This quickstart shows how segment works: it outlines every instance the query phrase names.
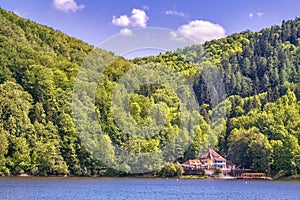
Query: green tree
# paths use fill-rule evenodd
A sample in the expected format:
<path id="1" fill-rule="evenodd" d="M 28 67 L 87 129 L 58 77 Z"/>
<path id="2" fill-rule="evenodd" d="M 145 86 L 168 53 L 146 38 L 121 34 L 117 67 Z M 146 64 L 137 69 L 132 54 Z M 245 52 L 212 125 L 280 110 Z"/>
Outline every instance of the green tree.
<path id="1" fill-rule="evenodd" d="M 257 171 L 266 172 L 269 174 L 271 173 L 270 171 L 270 167 L 272 163 L 272 154 L 273 152 L 272 147 L 269 142 L 267 137 L 261 133 L 257 133 L 254 137 L 254 139 L 250 142 L 248 152 L 246 152 L 250 155 L 251 161 L 251 168 L 257 170 Z"/>
<path id="2" fill-rule="evenodd" d="M 0 133 L 0 175 L 5 175 L 10 173 L 9 169 L 6 166 L 6 156 L 8 152 L 8 146 L 7 133 L 3 130 L 1 130 Z"/>
<path id="3" fill-rule="evenodd" d="M 183 173 L 183 169 L 180 164 L 169 163 L 167 164 L 159 171 L 159 175 L 163 177 L 180 177 Z"/>

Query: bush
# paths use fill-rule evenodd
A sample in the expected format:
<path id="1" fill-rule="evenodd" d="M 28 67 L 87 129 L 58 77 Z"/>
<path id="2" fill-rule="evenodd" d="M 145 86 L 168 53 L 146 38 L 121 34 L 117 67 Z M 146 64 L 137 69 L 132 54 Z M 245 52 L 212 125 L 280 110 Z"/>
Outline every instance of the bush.
<path id="1" fill-rule="evenodd" d="M 179 164 L 169 163 L 159 171 L 159 176 L 166 177 L 178 177 L 182 175 L 183 173 L 183 169 L 181 165 Z"/>
<path id="2" fill-rule="evenodd" d="M 219 167 L 215 172 L 216 175 L 222 174 L 222 171 Z"/>

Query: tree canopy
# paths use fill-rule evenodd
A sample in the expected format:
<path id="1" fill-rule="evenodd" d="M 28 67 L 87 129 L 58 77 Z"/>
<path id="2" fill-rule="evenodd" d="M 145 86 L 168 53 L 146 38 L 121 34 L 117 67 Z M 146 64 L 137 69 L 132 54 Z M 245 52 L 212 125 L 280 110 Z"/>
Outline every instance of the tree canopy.
<path id="1" fill-rule="evenodd" d="M 195 157 L 212 147 L 241 167 L 274 174 L 295 175 L 300 173 L 300 47 L 300 19 L 283 21 L 282 25 L 264 29 L 258 32 L 247 31 L 220 39 L 207 42 L 203 45 L 195 45 L 163 54 L 130 60 L 100 50 L 100 55 L 114 60 L 101 74 L 101 81 L 92 80 L 92 71 L 83 71 L 80 87 L 84 91 L 78 101 L 94 103 L 92 108 L 104 134 L 95 136 L 94 143 L 85 143 L 79 133 L 85 130 L 91 130 L 95 127 L 77 126 L 72 115 L 72 98 L 74 85 L 81 65 L 86 61 L 92 68 L 94 63 L 86 59 L 93 51 L 93 47 L 79 40 L 52 29 L 18 17 L 14 14 L 0 9 L 0 170 L 1 175 L 26 173 L 34 175 L 75 175 L 80 176 L 103 175 L 124 175 L 141 165 L 150 171 L 159 166 L 167 166 L 155 173 L 165 176 L 179 176 L 182 172 L 173 161 L 181 162 Z M 132 79 L 129 83 L 135 87 L 133 92 L 122 96 L 123 88 L 118 88 L 118 83 L 128 73 L 140 66 L 150 66 L 158 72 L 166 67 L 181 74 L 193 90 L 197 101 L 197 108 L 192 113 L 188 113 L 182 108 L 187 105 L 188 99 L 193 96 L 186 87 L 177 87 L 177 94 L 171 88 L 158 83 L 138 84 L 138 79 Z M 118 148 L 141 156 L 129 157 L 126 164 L 119 155 Z M 147 131 L 137 127 L 152 127 L 148 124 L 159 124 L 159 130 L 154 128 Z M 115 105 L 127 105 L 124 111 L 116 109 L 112 103 L 113 97 Z M 91 116 L 81 115 L 79 121 L 83 122 Z M 94 144 L 100 149 L 96 152 L 89 151 Z M 155 77 L 156 73 L 148 72 L 147 78 Z M 92 93 L 92 87 L 96 90 L 94 99 Z M 163 150 L 169 144 L 170 151 Z M 190 135 L 193 135 L 192 142 L 188 141 Z M 82 104 L 81 109 L 90 109 Z M 112 167 L 117 164 L 119 171 Z M 142 156 L 151 153 L 152 157 Z M 95 63 L 99 54 L 95 54 Z M 170 150 L 178 152 L 176 156 Z M 133 133 L 143 134 L 139 137 Z M 176 79 L 170 76 L 171 81 Z"/>

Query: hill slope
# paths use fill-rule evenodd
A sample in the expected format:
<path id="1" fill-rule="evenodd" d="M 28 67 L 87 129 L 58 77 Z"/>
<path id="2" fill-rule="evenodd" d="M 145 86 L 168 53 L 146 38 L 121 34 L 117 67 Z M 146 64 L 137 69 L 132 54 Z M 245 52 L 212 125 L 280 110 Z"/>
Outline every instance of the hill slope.
<path id="1" fill-rule="evenodd" d="M 0 152 L 0 174 L 14 174 L 27 173 L 35 175 L 116 175 L 121 173 L 104 166 L 105 162 L 120 163 L 111 142 L 125 150 L 139 153 L 158 152 L 153 162 L 148 163 L 149 171 L 156 165 L 162 165 L 173 160 L 161 150 L 177 134 L 186 134 L 180 127 L 184 113 L 179 110 L 178 98 L 166 88 L 153 84 L 145 85 L 137 89 L 135 94 L 128 97 L 130 101 L 129 111 L 137 124 L 143 125 L 151 123 L 151 107 L 158 105 L 157 112 L 164 112 L 165 127 L 156 135 L 147 139 L 135 138 L 122 131 L 117 125 L 112 112 L 111 97 L 117 81 L 129 70 L 142 63 L 154 63 L 158 66 L 166 65 L 173 69 L 183 72 L 194 88 L 202 116 L 192 129 L 195 135 L 194 141 L 187 151 L 177 144 L 173 148 L 180 153 L 179 162 L 196 156 L 209 147 L 215 146 L 224 155 L 243 167 L 274 174 L 293 175 L 300 172 L 300 110 L 299 106 L 300 90 L 299 84 L 300 76 L 299 62 L 300 20 L 288 21 L 279 26 L 268 28 L 256 33 L 248 32 L 233 35 L 223 39 L 208 42 L 201 46 L 197 45 L 173 52 L 129 61 L 119 57 L 109 66 L 98 86 L 95 102 L 99 121 L 105 133 L 102 139 L 108 145 L 105 152 L 105 161 L 95 159 L 81 142 L 71 115 L 71 105 L 73 86 L 79 67 L 88 54 L 93 48 L 83 42 L 52 29 L 18 17 L 11 13 L 0 10 Z M 212 96 L 203 76 L 197 72 L 195 66 L 205 66 L 217 68 L 220 73 L 221 81 L 225 85 L 226 97 L 217 86 L 215 96 L 218 106 L 212 106 Z M 226 120 L 218 126 L 209 127 L 214 110 L 226 105 Z M 134 158 L 131 162 L 133 166 L 124 166 L 127 170 L 140 162 L 139 158 Z M 125 116 L 118 116 L 126 123 Z"/>
<path id="2" fill-rule="evenodd" d="M 211 105 L 214 99 L 221 103 L 218 107 L 226 106 L 226 121 L 223 127 L 219 127 L 217 135 L 219 134 L 218 147 L 216 147 L 223 155 L 232 160 L 239 166 L 273 174 L 290 175 L 299 173 L 300 161 L 299 137 L 300 126 L 299 109 L 300 87 L 299 83 L 300 71 L 300 19 L 283 22 L 281 26 L 274 26 L 255 33 L 249 31 L 232 35 L 226 38 L 207 42 L 203 45 L 196 45 L 179 50 L 175 53 L 169 52 L 163 55 L 134 59 L 135 64 L 160 62 L 185 73 L 192 79 L 194 89 L 199 103 L 202 116 L 210 123 L 211 111 L 215 106 Z M 213 90 L 209 90 L 206 81 L 207 77 L 195 74 L 192 66 L 216 68 L 224 86 L 226 95 L 220 89 L 220 85 L 212 83 Z M 214 95 L 210 91 L 215 91 Z"/>
<path id="3" fill-rule="evenodd" d="M 71 117 L 71 103 L 72 86 L 78 70 L 84 58 L 94 48 L 82 42 L 52 29 L 18 17 L 14 14 L 0 9 L 0 68 L 0 92 L 0 125 L 1 129 L 0 152 L 0 174 L 11 174 L 28 173 L 36 175 L 56 174 L 61 175 L 70 173 L 77 175 L 90 174 L 95 162 L 91 159 L 86 151 L 81 145 Z"/>

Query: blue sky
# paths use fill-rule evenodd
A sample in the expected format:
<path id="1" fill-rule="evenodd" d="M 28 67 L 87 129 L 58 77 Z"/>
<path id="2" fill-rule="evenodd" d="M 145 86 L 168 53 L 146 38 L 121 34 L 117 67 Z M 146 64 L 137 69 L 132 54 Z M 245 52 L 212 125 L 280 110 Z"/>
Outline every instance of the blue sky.
<path id="1" fill-rule="evenodd" d="M 247 30 L 248 29 L 254 31 L 277 24 L 281 24 L 282 20 L 293 19 L 300 16 L 300 0 L 294 0 L 212 0 L 208 1 L 204 0 L 117 0 L 8 0 L 0 0 L 0 7 L 16 13 L 20 16 L 24 17 L 36 22 L 52 27 L 70 35 L 79 38 L 92 45 L 96 45 L 111 36 L 120 32 L 125 35 L 131 35 L 131 29 L 145 27 L 161 27 L 176 30 L 193 38 L 200 44 L 207 40 L 223 37 L 230 34 Z"/>

